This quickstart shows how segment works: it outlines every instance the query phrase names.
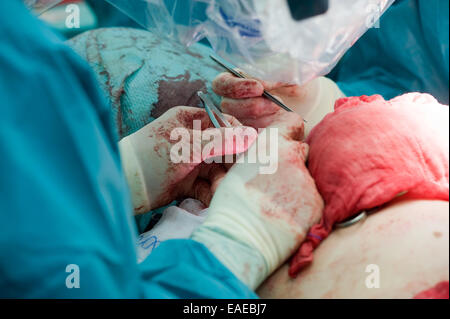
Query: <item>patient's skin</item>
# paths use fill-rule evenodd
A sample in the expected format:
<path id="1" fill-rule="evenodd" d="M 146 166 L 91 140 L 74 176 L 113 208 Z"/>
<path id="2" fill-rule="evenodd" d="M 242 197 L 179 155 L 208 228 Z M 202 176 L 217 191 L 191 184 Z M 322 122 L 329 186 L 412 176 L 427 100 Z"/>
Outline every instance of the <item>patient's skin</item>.
<path id="1" fill-rule="evenodd" d="M 264 298 L 411 298 L 421 291 L 431 288 L 441 281 L 448 280 L 449 257 L 448 253 L 449 247 L 449 202 L 436 201 L 408 200 L 404 198 L 391 203 L 362 222 L 347 228 L 334 231 L 314 250 L 314 263 L 301 272 L 295 280 L 288 276 L 288 264 L 284 265 L 262 284 L 257 292 Z M 257 128 L 270 125 L 270 115 L 277 111 L 277 106 L 260 97 L 264 89 L 281 98 L 299 115 L 308 114 L 307 133 L 329 113 L 333 111 L 333 99 L 308 112 L 302 108 L 314 103 L 307 99 L 308 95 L 315 97 L 319 92 L 312 87 L 287 86 L 283 84 L 269 84 L 258 80 L 238 79 L 226 72 L 216 77 L 212 85 L 215 92 L 222 97 L 222 110 L 235 116 L 244 124 Z M 380 288 L 367 288 L 365 282 L 370 273 L 366 273 L 366 267 L 372 264 L 378 265 L 380 273 Z M 404 96 L 412 103 L 435 104 L 430 97 Z M 437 125 L 442 124 L 448 132 L 448 123 L 432 123 Z M 277 92 L 272 89 L 283 90 Z"/>
<path id="2" fill-rule="evenodd" d="M 432 287 L 439 282 L 449 280 L 449 203 L 444 201 L 398 199 L 379 211 L 371 215 L 365 220 L 347 228 L 337 229 L 315 250 L 313 264 L 300 272 L 296 279 L 288 277 L 288 264 L 284 265 L 272 274 L 256 291 L 263 298 L 412 298 L 418 293 Z M 373 270 L 366 273 L 366 267 L 373 264 L 378 265 L 380 278 L 380 288 L 366 288 L 366 278 L 373 276 Z"/>

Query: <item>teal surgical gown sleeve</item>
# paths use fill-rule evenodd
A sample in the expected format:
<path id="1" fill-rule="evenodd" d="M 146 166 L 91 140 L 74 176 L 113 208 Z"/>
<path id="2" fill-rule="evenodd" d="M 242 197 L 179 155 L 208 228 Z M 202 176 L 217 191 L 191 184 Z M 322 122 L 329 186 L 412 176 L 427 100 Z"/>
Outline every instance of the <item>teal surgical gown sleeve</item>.
<path id="1" fill-rule="evenodd" d="M 449 104 L 449 0 L 397 0 L 385 13 L 376 27 L 369 30 L 346 54 L 330 77 L 337 82 L 342 91 L 349 96 L 380 94 L 386 99 L 390 99 L 401 94 L 415 91 L 429 93 L 445 104 Z"/>
<path id="2" fill-rule="evenodd" d="M 20 0 L 0 1 L 0 261 L 0 297 L 39 298 L 202 298 L 251 298 L 257 296 L 235 277 L 201 244 L 188 240 L 176 240 L 163 243 L 142 264 L 137 264 L 135 248 L 136 228 L 131 216 L 131 204 L 125 179 L 122 170 L 112 122 L 107 104 L 89 67 L 48 28 L 30 14 Z"/>

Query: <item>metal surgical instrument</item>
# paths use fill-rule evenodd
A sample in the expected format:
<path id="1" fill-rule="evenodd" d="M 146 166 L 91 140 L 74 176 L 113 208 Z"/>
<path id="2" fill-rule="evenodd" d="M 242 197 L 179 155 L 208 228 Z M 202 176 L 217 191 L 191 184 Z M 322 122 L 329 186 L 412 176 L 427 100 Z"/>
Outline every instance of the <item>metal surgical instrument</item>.
<path id="1" fill-rule="evenodd" d="M 213 60 L 228 71 L 237 77 L 242 78 L 247 78 L 246 76 L 232 68 L 233 67 L 227 65 L 225 61 L 223 62 L 216 57 L 210 54 L 210 58 Z M 267 98 L 285 110 L 289 112 L 293 112 L 293 110 L 291 109 L 282 102 L 275 97 L 270 93 L 265 90 L 264 91 L 263 96 Z"/>
<path id="2" fill-rule="evenodd" d="M 216 116 L 218 117 L 225 127 L 232 127 L 232 126 L 225 117 L 222 113 L 215 105 L 209 97 L 201 91 L 198 91 L 197 94 L 201 100 L 209 117 L 210 117 L 211 121 L 216 128 L 221 128 L 222 126 L 217 119 Z"/>

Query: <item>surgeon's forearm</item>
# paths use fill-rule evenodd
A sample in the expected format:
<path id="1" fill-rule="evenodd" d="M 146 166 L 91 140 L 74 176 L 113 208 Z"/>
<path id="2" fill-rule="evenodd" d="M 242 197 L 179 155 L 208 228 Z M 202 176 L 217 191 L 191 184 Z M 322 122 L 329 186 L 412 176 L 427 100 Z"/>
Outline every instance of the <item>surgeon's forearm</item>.
<path id="1" fill-rule="evenodd" d="M 143 213 L 148 211 L 151 209 L 150 202 L 146 188 L 145 182 L 142 170 L 138 158 L 132 145 L 130 137 L 124 137 L 119 143 L 119 149 L 122 162 L 123 169 L 129 186 L 133 206 L 135 214 Z"/>
<path id="2" fill-rule="evenodd" d="M 251 289 L 254 290 L 258 288 L 262 282 L 290 256 L 297 246 L 288 231 L 282 231 L 282 226 L 284 223 L 271 220 L 267 220 L 254 213 L 249 214 L 248 209 L 243 202 L 238 202 L 242 209 L 228 212 L 222 211 L 221 218 L 214 221 L 208 220 L 192 234 L 191 239 L 204 244 L 218 260 L 228 268 L 231 272 Z M 306 238 L 306 228 L 296 228 L 298 238 Z M 238 221 L 239 215 L 245 215 L 248 220 L 248 224 L 243 223 Z M 224 209 L 231 209 L 224 205 Z M 267 225 L 271 222 L 270 226 Z"/>
<path id="3" fill-rule="evenodd" d="M 259 215 L 259 200 L 249 196 L 238 196 L 234 194 L 247 194 L 245 183 L 246 173 L 252 175 L 251 167 L 246 168 L 244 164 L 235 164 L 234 171 L 240 168 L 239 172 L 227 175 L 226 182 L 220 185 L 220 191 L 216 192 L 209 208 L 208 217 L 204 223 L 194 231 L 190 238 L 205 245 L 214 256 L 223 264 L 238 278 L 252 290 L 256 289 L 274 269 L 278 261 L 275 256 L 279 255 L 276 251 L 277 246 L 272 243 L 273 237 L 279 237 L 270 232 L 271 228 L 266 225 L 266 220 Z"/>

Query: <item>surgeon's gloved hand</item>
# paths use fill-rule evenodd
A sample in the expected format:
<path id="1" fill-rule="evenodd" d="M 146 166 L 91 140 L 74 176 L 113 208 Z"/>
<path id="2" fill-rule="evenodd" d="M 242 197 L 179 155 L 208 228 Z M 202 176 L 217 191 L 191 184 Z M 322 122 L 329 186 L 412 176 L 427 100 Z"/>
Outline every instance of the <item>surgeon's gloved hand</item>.
<path id="1" fill-rule="evenodd" d="M 255 289 L 278 267 L 294 253 L 306 236 L 308 229 L 320 219 L 323 207 L 323 202 L 305 165 L 308 152 L 308 145 L 302 142 L 304 133 L 303 121 L 298 115 L 279 110 L 271 116 L 271 124 L 259 135 L 257 140 L 244 155 L 250 154 L 256 148 L 260 149 L 279 150 L 274 159 L 278 168 L 271 174 L 261 174 L 262 162 L 258 156 L 255 164 L 250 161 L 238 162 L 231 168 L 219 186 L 210 204 L 208 217 L 204 223 L 194 231 L 191 238 L 206 245 L 214 255 L 250 288 Z M 267 139 L 271 130 L 278 133 L 273 138 Z"/>
<path id="2" fill-rule="evenodd" d="M 120 152 L 125 172 L 130 188 L 135 213 L 139 214 L 168 204 L 177 199 L 185 197 L 196 198 L 208 206 L 215 189 L 226 173 L 226 168 L 221 164 L 214 163 L 206 164 L 206 160 L 226 155 L 243 153 L 253 143 L 257 135 L 256 131 L 252 128 L 244 128 L 234 117 L 227 115 L 228 121 L 237 129 L 231 128 L 236 135 L 243 134 L 245 138 L 238 140 L 231 134 L 224 134 L 225 128 L 218 129 L 214 128 L 205 110 L 192 107 L 179 106 L 169 110 L 156 120 L 134 133 L 122 139 L 119 143 Z"/>
<path id="3" fill-rule="evenodd" d="M 326 114 L 333 112 L 335 100 L 345 96 L 333 81 L 324 77 L 317 78 L 302 86 L 283 83 L 272 83 L 250 78 L 246 79 L 238 78 L 227 72 L 217 76 L 213 82 L 213 89 L 215 93 L 223 97 L 221 107 L 223 111 L 234 116 L 245 125 L 247 125 L 257 128 L 266 127 L 270 122 L 270 116 L 280 110 L 280 107 L 261 95 L 265 89 L 280 99 L 294 111 L 303 117 L 307 122 L 305 126 L 306 135 L 317 124 L 321 121 Z"/>

